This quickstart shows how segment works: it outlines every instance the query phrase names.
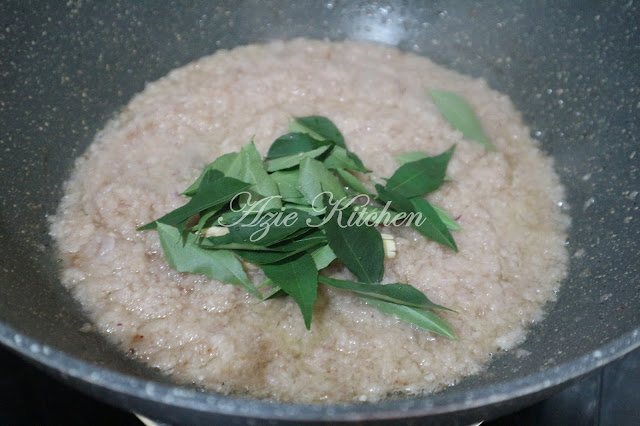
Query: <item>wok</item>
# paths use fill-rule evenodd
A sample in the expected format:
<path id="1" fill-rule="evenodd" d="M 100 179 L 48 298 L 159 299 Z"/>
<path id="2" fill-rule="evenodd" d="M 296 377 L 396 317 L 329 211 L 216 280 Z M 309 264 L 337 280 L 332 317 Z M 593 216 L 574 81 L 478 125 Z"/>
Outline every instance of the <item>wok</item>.
<path id="1" fill-rule="evenodd" d="M 63 380 L 123 408 L 176 424 L 255 419 L 287 421 L 392 420 L 399 418 L 461 423 L 494 417 L 540 399 L 562 385 L 621 356 L 640 345 L 640 230 L 638 165 L 640 158 L 640 42 L 637 4 L 625 1 L 595 2 L 510 1 L 499 4 L 435 1 L 430 3 L 342 1 L 101 2 L 95 1 L 46 2 L 5 0 L 0 6 L 0 132 L 0 174 L 2 183 L 0 225 L 0 341 Z M 219 49 L 255 42 L 294 37 L 372 40 L 423 54 L 443 65 L 487 80 L 490 86 L 509 94 L 545 150 L 555 157 L 556 168 L 567 190 L 567 200 L 573 223 L 567 245 L 572 255 L 569 275 L 544 321 L 533 326 L 523 348 L 531 355 L 519 358 L 512 353 L 497 354 L 487 371 L 435 395 L 370 404 L 305 406 L 227 397 L 176 385 L 153 369 L 128 359 L 99 335 L 79 331 L 87 319 L 57 279 L 59 267 L 47 231 L 47 214 L 53 213 L 62 194 L 62 182 L 69 176 L 74 158 L 82 153 L 94 135 L 136 92 L 171 69 Z"/>

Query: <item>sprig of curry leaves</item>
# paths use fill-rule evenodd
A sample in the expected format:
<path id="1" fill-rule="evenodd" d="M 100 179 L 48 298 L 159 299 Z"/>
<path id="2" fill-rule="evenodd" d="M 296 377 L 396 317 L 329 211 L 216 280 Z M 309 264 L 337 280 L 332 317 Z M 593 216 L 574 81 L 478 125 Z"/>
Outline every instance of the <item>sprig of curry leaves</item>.
<path id="1" fill-rule="evenodd" d="M 156 229 L 169 266 L 180 272 L 203 274 L 219 281 L 244 287 L 247 292 L 263 301 L 282 295 L 290 295 L 300 307 L 306 328 L 310 329 L 319 284 L 354 293 L 366 303 L 384 313 L 450 339 L 457 339 L 451 326 L 434 311 L 451 309 L 432 303 L 422 292 L 407 284 L 382 284 L 385 252 L 381 234 L 377 228 L 385 217 L 389 222 L 419 213 L 424 220 L 410 222 L 419 233 L 455 251 L 457 246 L 450 232 L 461 228 L 445 211 L 430 204 L 424 196 L 440 187 L 446 180 L 446 169 L 456 146 L 436 156 L 416 152 L 399 155 L 400 166 L 384 185 L 375 184 L 376 194 L 358 177 L 370 172 L 355 153 L 348 151 L 343 136 L 333 122 L 323 116 L 293 117 L 289 123 L 290 132 L 276 139 L 263 160 L 251 141 L 238 152 L 223 155 L 204 168 L 200 176 L 182 194 L 190 199 L 185 205 L 137 229 Z M 350 226 L 343 226 L 338 215 L 328 216 L 336 200 L 346 200 L 364 194 L 371 197 L 371 203 L 346 205 L 342 211 L 346 216 L 366 219 Z M 357 281 L 333 279 L 321 272 L 337 259 L 356 277 Z M 264 297 L 245 272 L 250 263 L 261 267 L 266 277 L 261 286 L 271 287 Z M 430 92 L 437 104 L 442 101 L 437 92 Z M 257 203 L 263 203 L 259 212 L 251 211 Z M 386 202 L 391 208 L 385 211 Z"/>

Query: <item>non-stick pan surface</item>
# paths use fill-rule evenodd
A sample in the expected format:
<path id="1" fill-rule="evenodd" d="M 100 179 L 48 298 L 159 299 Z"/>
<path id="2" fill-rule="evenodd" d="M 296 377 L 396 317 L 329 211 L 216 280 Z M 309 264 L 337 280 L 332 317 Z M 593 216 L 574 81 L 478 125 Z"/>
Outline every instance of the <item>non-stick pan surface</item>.
<path id="1" fill-rule="evenodd" d="M 625 354 L 640 344 L 640 222 L 639 200 L 640 62 L 639 10 L 635 2 L 554 2 L 517 0 L 498 5 L 472 2 L 261 1 L 196 2 L 5 1 L 0 6 L 0 299 L 0 341 L 68 381 L 121 406 L 176 423 L 195 423 L 218 419 L 345 420 L 416 418 L 462 422 L 494 416 L 543 396 L 553 388 Z M 306 406 L 229 398 L 176 386 L 150 368 L 129 360 L 97 334 L 79 332 L 87 319 L 58 281 L 58 267 L 48 234 L 46 215 L 53 213 L 62 194 L 62 183 L 69 175 L 75 157 L 80 156 L 98 129 L 149 82 L 165 75 L 170 69 L 217 50 L 248 43 L 299 36 L 335 39 L 365 39 L 424 54 L 439 63 L 465 73 L 486 78 L 491 87 L 509 94 L 545 150 L 555 157 L 556 168 L 567 190 L 567 208 L 573 219 L 568 245 L 571 256 L 570 274 L 543 322 L 534 326 L 522 348 L 531 354 L 518 358 L 514 353 L 496 354 L 489 370 L 436 395 L 367 405 Z"/>

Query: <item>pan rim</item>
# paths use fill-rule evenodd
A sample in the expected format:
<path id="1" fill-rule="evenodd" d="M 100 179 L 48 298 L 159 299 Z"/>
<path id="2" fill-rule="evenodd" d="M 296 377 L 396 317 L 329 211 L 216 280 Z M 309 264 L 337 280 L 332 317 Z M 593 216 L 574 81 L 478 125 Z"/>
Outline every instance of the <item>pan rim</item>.
<path id="1" fill-rule="evenodd" d="M 234 397 L 199 391 L 184 385 L 171 385 L 129 375 L 86 361 L 45 345 L 5 324 L 0 322 L 0 343 L 28 359 L 44 366 L 67 380 L 71 379 L 108 392 L 145 400 L 169 407 L 192 410 L 211 414 L 283 421 L 341 421 L 388 420 L 434 416 L 477 409 L 490 405 L 502 403 L 542 392 L 578 378 L 615 360 L 640 347 L 640 326 L 614 340 L 582 356 L 529 375 L 478 389 L 441 395 L 437 394 L 365 404 L 298 404 Z"/>

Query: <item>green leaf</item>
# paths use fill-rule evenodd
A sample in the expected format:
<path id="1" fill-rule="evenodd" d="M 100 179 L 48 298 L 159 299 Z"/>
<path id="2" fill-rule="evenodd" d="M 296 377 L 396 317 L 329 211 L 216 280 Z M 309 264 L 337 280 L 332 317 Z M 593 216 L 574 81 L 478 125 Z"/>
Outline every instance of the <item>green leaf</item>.
<path id="1" fill-rule="evenodd" d="M 397 304 L 365 296 L 360 296 L 361 299 L 384 314 L 393 316 L 400 320 L 407 322 L 421 328 L 452 340 L 458 340 L 450 324 L 433 312 L 431 310 L 411 307 Z"/>
<path id="2" fill-rule="evenodd" d="M 322 231 L 314 227 L 310 232 L 308 228 L 301 228 L 291 234 L 286 236 L 284 240 L 279 241 L 268 246 L 249 243 L 241 243 L 235 242 L 238 238 L 230 234 L 218 237 L 209 237 L 201 239 L 198 243 L 200 247 L 207 249 L 222 249 L 252 251 L 262 251 L 278 253 L 291 252 L 299 252 L 327 242 L 327 238 Z"/>
<path id="3" fill-rule="evenodd" d="M 335 175 L 325 167 L 325 165 L 316 160 L 309 160 L 314 162 L 312 167 L 316 174 L 317 179 L 320 181 L 323 191 L 331 193 L 333 196 L 331 202 L 335 203 L 341 200 L 345 200 L 347 196 L 343 186 Z"/>
<path id="4" fill-rule="evenodd" d="M 281 207 L 281 203 L 278 197 L 279 193 L 277 184 L 267 173 L 264 167 L 261 156 L 256 149 L 252 140 L 240 149 L 240 153 L 232 153 L 226 154 L 218 158 L 212 163 L 205 168 L 205 172 L 185 191 L 185 195 L 191 196 L 197 192 L 203 176 L 208 170 L 215 170 L 221 172 L 224 176 L 237 179 L 252 184 L 249 190 L 255 194 L 265 197 L 272 197 L 269 202 L 269 208 L 277 208 Z"/>
<path id="5" fill-rule="evenodd" d="M 326 244 L 328 240 L 324 232 L 317 228 L 311 228 L 311 230 L 303 228 L 289 237 L 289 239 L 273 245 L 268 248 L 283 251 L 293 251 L 300 250 L 301 246 L 305 250 L 319 244 Z"/>
<path id="6" fill-rule="evenodd" d="M 414 152 L 409 152 L 401 154 L 395 156 L 396 159 L 401 165 L 419 160 L 429 157 L 426 153 L 419 151 L 412 151 Z"/>
<path id="7" fill-rule="evenodd" d="M 223 241 L 224 237 L 209 237 L 198 241 L 198 246 L 203 249 L 210 250 L 242 250 L 246 251 L 250 250 L 257 251 L 265 251 L 280 252 L 280 250 L 273 250 L 269 247 L 261 246 L 249 243 L 236 243 L 232 241 Z"/>
<path id="8" fill-rule="evenodd" d="M 279 251 L 234 250 L 234 253 L 248 261 L 259 265 L 275 263 L 301 252 L 327 242 L 326 236 L 320 231 L 315 231 L 313 233 L 290 242 L 283 244 L 275 245 L 269 248 Z"/>
<path id="9" fill-rule="evenodd" d="M 292 170 L 290 171 L 278 171 L 270 174 L 271 177 L 276 183 L 280 194 L 284 200 L 304 197 L 300 191 L 298 180 L 299 180 L 299 170 Z"/>
<path id="10" fill-rule="evenodd" d="M 307 253 L 302 253 L 281 262 L 262 266 L 265 275 L 273 281 L 275 285 L 291 296 L 296 301 L 300 308 L 304 319 L 306 328 L 310 329 L 314 303 L 317 297 L 318 273 L 314 262 L 311 256 Z"/>
<path id="11" fill-rule="evenodd" d="M 414 212 L 422 214 L 422 221 L 415 221 L 411 224 L 421 233 L 434 241 L 451 248 L 456 252 L 458 251 L 457 246 L 452 236 L 444 222 L 440 218 L 438 214 L 428 202 L 421 198 L 414 198 L 410 200 L 414 208 Z"/>
<path id="12" fill-rule="evenodd" d="M 380 185 L 376 183 L 375 187 L 378 193 L 378 198 L 381 203 L 386 204 L 387 202 L 391 202 L 391 207 L 395 210 L 399 212 L 409 213 L 414 211 L 414 207 L 408 198 L 404 197 L 398 193 Z"/>
<path id="13" fill-rule="evenodd" d="M 319 177 L 316 176 L 316 168 L 312 166 L 315 164 L 322 164 L 315 160 L 306 158 L 300 164 L 298 186 L 306 201 L 314 210 L 319 211 L 324 208 L 324 199 L 322 187 Z"/>
<path id="14" fill-rule="evenodd" d="M 287 208 L 288 206 L 295 205 L 295 208 L 305 206 L 309 207 L 309 204 L 306 198 L 302 195 L 299 197 L 291 197 L 283 198 L 283 199 L 287 204 L 283 207 Z"/>
<path id="15" fill-rule="evenodd" d="M 449 230 L 462 230 L 462 227 L 445 211 L 434 205 L 430 205 L 435 211 L 440 219 L 445 225 Z"/>
<path id="16" fill-rule="evenodd" d="M 364 225 L 358 226 L 349 226 L 347 222 L 353 211 L 348 208 L 342 211 L 345 215 L 341 219 L 337 212 L 330 217 L 326 218 L 323 226 L 329 241 L 329 245 L 336 255 L 344 264 L 361 282 L 374 283 L 382 280 L 384 273 L 384 252 L 382 239 L 380 234 L 375 228 Z"/>
<path id="17" fill-rule="evenodd" d="M 168 213 L 155 221 L 138 228 L 138 230 L 146 230 L 156 228 L 156 224 L 159 222 L 171 225 L 175 225 L 188 219 L 201 211 L 214 207 L 221 207 L 226 203 L 233 199 L 238 193 L 243 191 L 252 185 L 233 178 L 222 176 L 220 172 L 213 170 L 208 170 L 202 180 L 198 190 L 188 203 Z"/>
<path id="18" fill-rule="evenodd" d="M 455 148 L 455 145 L 443 153 L 437 156 L 425 158 L 402 165 L 387 181 L 386 188 L 399 194 L 407 198 L 424 195 L 435 190 L 441 185 L 444 180 L 447 166 Z"/>
<path id="19" fill-rule="evenodd" d="M 310 205 L 314 199 L 319 206 L 313 206 L 317 208 L 322 208 L 322 198 L 318 203 L 318 195 L 323 192 L 328 192 L 332 194 L 332 200 L 330 200 L 332 204 L 347 197 L 345 192 L 342 186 L 336 177 L 319 161 L 312 159 L 305 159 L 300 164 L 300 187 Z"/>
<path id="20" fill-rule="evenodd" d="M 311 255 L 316 265 L 316 267 L 319 271 L 327 267 L 331 262 L 337 258 L 337 257 L 328 244 L 320 247 L 312 251 Z"/>
<path id="21" fill-rule="evenodd" d="M 232 176 L 243 181 L 248 182 L 253 184 L 252 188 L 259 194 L 265 197 L 271 197 L 266 208 L 280 208 L 282 205 L 278 196 L 280 195 L 277 184 L 265 170 L 262 159 L 252 140 L 242 148 L 240 153 L 241 167 L 236 176 Z"/>
<path id="22" fill-rule="evenodd" d="M 321 234 L 325 239 L 326 237 L 321 229 L 319 229 L 319 225 L 322 219 L 314 217 L 311 226 L 301 228 L 291 234 L 285 239 L 281 241 L 270 246 L 275 248 L 279 247 L 288 246 L 291 242 L 295 243 L 297 239 L 303 239 L 308 237 L 306 236 L 315 235 L 317 231 L 317 233 Z"/>
<path id="23" fill-rule="evenodd" d="M 355 176 L 345 169 L 341 168 L 334 169 L 347 186 L 352 189 L 362 194 L 369 194 L 369 191 L 359 179 Z"/>
<path id="24" fill-rule="evenodd" d="M 243 259 L 247 261 L 255 264 L 260 265 L 272 264 L 283 260 L 291 257 L 304 250 L 300 250 L 292 252 L 270 251 L 241 250 L 240 250 L 233 250 L 234 253 L 239 256 Z"/>
<path id="25" fill-rule="evenodd" d="M 176 227 L 162 223 L 158 223 L 157 230 L 164 254 L 170 266 L 177 271 L 205 275 L 217 280 L 230 284 L 243 286 L 249 293 L 257 297 L 262 297 L 248 278 L 239 260 L 229 250 L 206 250 L 197 246 L 196 241 L 197 237 L 189 232 L 186 244 L 182 243 L 180 232 Z"/>
<path id="26" fill-rule="evenodd" d="M 330 169 L 345 169 L 358 172 L 369 173 L 370 171 L 363 164 L 358 156 L 342 147 L 335 146 L 324 161 L 325 166 Z"/>
<path id="27" fill-rule="evenodd" d="M 353 292 L 385 313 L 390 313 L 424 328 L 454 337 L 448 324 L 427 309 L 448 309 L 433 303 L 417 289 L 405 284 L 373 284 L 381 281 L 384 274 L 384 250 L 380 233 L 372 226 L 356 225 L 364 214 L 385 212 L 378 206 L 352 206 L 336 211 L 314 211 L 310 203 L 318 194 L 331 193 L 336 200 L 348 197 L 343 183 L 349 187 L 348 193 L 369 194 L 367 187 L 349 171 L 369 172 L 356 155 L 345 148 L 343 136 L 329 119 L 319 116 L 295 118 L 289 125 L 294 132 L 276 139 L 269 150 L 267 162 L 262 160 L 252 140 L 237 153 L 226 154 L 214 160 L 184 193 L 191 198 L 184 206 L 139 229 L 157 228 L 165 255 L 170 265 L 178 271 L 204 274 L 221 281 L 243 286 L 262 301 L 288 294 L 297 302 L 309 330 L 319 279 L 327 285 Z M 444 173 L 453 151 L 454 147 L 436 158 L 413 152 L 399 159 L 406 162 L 388 181 L 385 187 L 376 184 L 377 200 L 391 201 L 390 223 L 404 213 L 425 216 L 424 223 L 412 223 L 420 232 L 441 243 L 457 249 L 447 227 L 458 226 L 445 211 L 435 208 L 413 194 L 423 194 L 438 187 L 445 178 Z M 261 266 L 266 276 L 262 284 L 274 287 L 269 295 L 262 297 L 245 272 L 238 257 Z M 318 272 L 336 259 L 340 259 L 359 281 L 318 278 Z M 207 238 L 200 232 L 210 226 L 228 226 L 229 234 Z M 369 220 L 377 225 L 382 218 Z M 224 205 L 233 199 L 233 205 Z"/>
<path id="28" fill-rule="evenodd" d="M 435 89 L 427 89 L 432 100 L 443 116 L 453 127 L 463 133 L 466 138 L 477 141 L 484 145 L 487 150 L 492 151 L 497 151 L 484 133 L 481 125 L 474 111 L 464 98 L 452 92 Z"/>
<path id="29" fill-rule="evenodd" d="M 324 214 L 327 208 L 322 208 L 321 210 L 317 210 L 310 206 L 306 200 L 307 199 L 303 197 L 298 199 L 287 199 L 288 203 L 284 205 L 285 211 L 290 210 L 295 210 L 302 211 L 310 215 L 315 216 L 319 216 Z"/>
<path id="30" fill-rule="evenodd" d="M 418 151 L 413 151 L 415 152 L 410 152 L 402 154 L 395 156 L 396 160 L 402 165 L 411 162 L 423 159 L 429 157 L 426 153 Z M 452 181 L 452 179 L 445 175 L 444 180 L 445 182 Z"/>
<path id="31" fill-rule="evenodd" d="M 264 278 L 260 284 L 258 286 L 259 288 L 270 287 L 274 287 L 276 288 L 273 282 L 270 278 L 266 277 L 264 277 Z"/>
<path id="32" fill-rule="evenodd" d="M 327 118 L 322 116 L 308 116 L 304 117 L 294 117 L 289 123 L 289 127 L 292 132 L 301 132 L 306 133 L 318 140 L 328 140 L 332 141 L 337 145 L 346 148 L 343 136 L 334 123 Z"/>
<path id="33" fill-rule="evenodd" d="M 376 185 L 380 199 L 385 202 L 390 201 L 393 208 L 398 211 L 408 213 L 413 213 L 414 216 L 410 222 L 412 226 L 422 234 L 436 242 L 451 248 L 457 252 L 457 246 L 452 236 L 447 227 L 438 214 L 428 202 L 420 197 L 416 197 L 408 199 L 395 192 L 388 189 L 380 185 Z"/>
<path id="34" fill-rule="evenodd" d="M 323 276 L 319 276 L 319 282 L 332 287 L 353 292 L 365 296 L 397 304 L 425 309 L 440 309 L 451 310 L 451 309 L 438 305 L 430 301 L 422 292 L 410 285 L 397 283 L 389 284 L 375 284 L 361 283 L 348 280 L 341 280 Z"/>
<path id="35" fill-rule="evenodd" d="M 194 227 L 189 230 L 197 234 L 201 232 L 203 228 L 211 226 L 215 219 L 211 219 L 218 213 L 218 208 L 211 208 L 213 209 L 206 210 L 200 213 L 200 217 L 198 223 Z"/>
<path id="36" fill-rule="evenodd" d="M 278 287 L 274 287 L 267 295 L 265 295 L 259 303 L 273 299 L 287 296 L 287 295 L 283 290 Z M 267 280 L 272 281 L 268 278 L 264 280 L 266 281 Z"/>
<path id="37" fill-rule="evenodd" d="M 229 175 L 228 172 L 239 160 L 239 154 L 234 152 L 232 153 L 225 154 L 219 157 L 207 166 L 206 166 L 201 174 L 183 193 L 186 196 L 192 197 L 196 193 L 203 178 L 208 171 L 218 171 L 224 175 Z M 228 176 L 232 178 L 237 176 Z"/>
<path id="38" fill-rule="evenodd" d="M 318 148 L 327 144 L 314 138 L 306 133 L 289 133 L 276 139 L 271 146 L 267 154 L 266 158 L 273 159 L 284 157 L 303 152 L 307 152 Z"/>
<path id="39" fill-rule="evenodd" d="M 264 213 L 268 212 L 270 213 L 282 209 L 282 207 L 276 208 L 270 208 L 272 199 L 270 198 L 261 198 L 259 195 L 255 201 L 252 196 L 249 204 L 247 197 L 245 197 L 240 195 L 237 197 L 238 203 L 234 203 L 233 209 L 228 209 L 221 211 L 211 223 L 218 226 L 225 226 L 238 220 L 244 216 L 248 218 L 256 215 L 261 212 Z"/>
<path id="40" fill-rule="evenodd" d="M 311 225 L 317 225 L 321 222 L 319 218 L 302 211 L 292 209 L 286 213 L 278 209 L 264 212 L 258 215 L 245 217 L 229 223 L 228 227 L 230 232 L 231 237 L 235 243 L 246 243 L 258 245 L 267 246 L 280 242 L 301 229 L 307 228 Z"/>
<path id="41" fill-rule="evenodd" d="M 377 226 L 381 224 L 393 224 L 393 222 L 397 220 L 401 221 L 407 214 L 403 212 L 401 213 L 371 205 L 361 205 L 357 206 L 353 206 L 353 210 L 362 218 L 366 220 L 368 224 Z"/>
<path id="42" fill-rule="evenodd" d="M 288 169 L 299 165 L 301 161 L 307 158 L 317 158 L 323 154 L 332 147 L 330 145 L 326 145 L 313 150 L 307 152 L 303 152 L 267 161 L 266 164 L 267 171 L 272 172 L 280 170 Z"/>

